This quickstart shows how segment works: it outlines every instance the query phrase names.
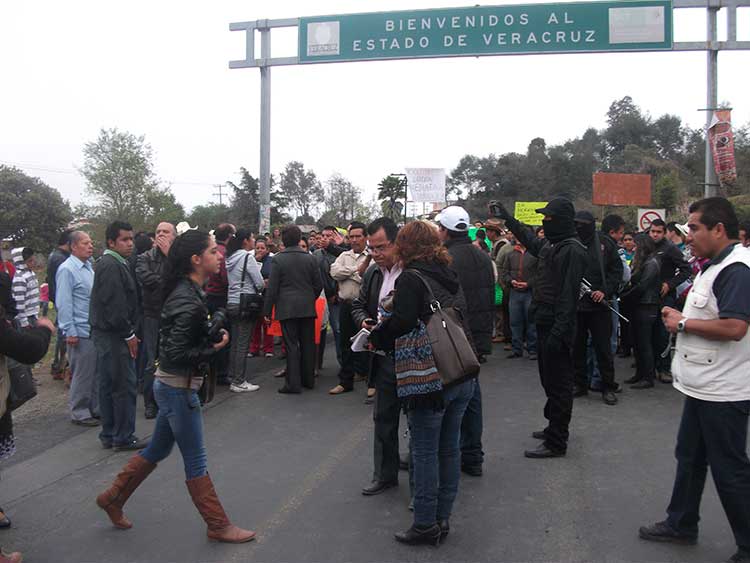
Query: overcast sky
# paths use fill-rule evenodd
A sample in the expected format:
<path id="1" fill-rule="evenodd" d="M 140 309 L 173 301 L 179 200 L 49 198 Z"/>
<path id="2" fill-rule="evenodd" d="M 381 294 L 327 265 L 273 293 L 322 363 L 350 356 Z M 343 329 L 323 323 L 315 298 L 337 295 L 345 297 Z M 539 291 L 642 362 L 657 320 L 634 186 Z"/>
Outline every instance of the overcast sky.
<path id="1" fill-rule="evenodd" d="M 187 208 L 215 201 L 213 184 L 235 179 L 241 165 L 257 176 L 259 163 L 259 69 L 228 70 L 228 60 L 244 58 L 244 33 L 227 31 L 229 22 L 273 18 L 462 6 L 455 0 L 355 0 L 152 1 L 14 0 L 0 4 L 0 108 L 0 162 L 14 164 L 56 188 L 74 204 L 84 200 L 84 182 L 74 169 L 82 164 L 82 144 L 95 139 L 100 129 L 115 127 L 145 136 L 155 151 L 156 171 Z M 371 197 L 381 177 L 411 167 L 454 168 L 463 154 L 524 152 L 531 138 L 542 136 L 549 146 L 579 135 L 589 126 L 603 128 L 608 105 L 627 94 L 654 117 L 668 112 L 679 115 L 690 127 L 701 127 L 706 117 L 696 109 L 705 107 L 705 52 L 669 53 L 543 55 L 347 63 L 281 67 L 272 69 L 272 172 L 277 175 L 288 160 L 300 160 L 323 180 L 335 171 L 345 175 Z M 750 122 L 750 51 L 719 53 L 719 100 L 733 103 L 735 123 Z M 675 10 L 675 41 L 705 39 L 705 10 Z M 296 31 L 273 31 L 273 56 L 290 56 L 296 53 Z M 750 39 L 750 8 L 740 10 L 739 38 Z M 723 11 L 720 15 L 720 39 L 725 35 Z"/>

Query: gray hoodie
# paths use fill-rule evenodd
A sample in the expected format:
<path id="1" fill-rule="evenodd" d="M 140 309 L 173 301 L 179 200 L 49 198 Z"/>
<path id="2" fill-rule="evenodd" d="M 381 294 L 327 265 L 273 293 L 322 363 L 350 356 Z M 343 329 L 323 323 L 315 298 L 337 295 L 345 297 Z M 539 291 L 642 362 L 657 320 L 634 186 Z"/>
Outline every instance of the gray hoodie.
<path id="1" fill-rule="evenodd" d="M 227 301 L 228 305 L 238 305 L 240 301 L 240 293 L 261 293 L 264 288 L 264 282 L 259 265 L 251 253 L 245 250 L 241 249 L 236 251 L 230 256 L 226 258 L 226 264 L 228 283 L 228 297 Z M 245 276 L 244 287 L 242 284 L 242 271 L 247 256 L 247 265 L 245 271 Z"/>

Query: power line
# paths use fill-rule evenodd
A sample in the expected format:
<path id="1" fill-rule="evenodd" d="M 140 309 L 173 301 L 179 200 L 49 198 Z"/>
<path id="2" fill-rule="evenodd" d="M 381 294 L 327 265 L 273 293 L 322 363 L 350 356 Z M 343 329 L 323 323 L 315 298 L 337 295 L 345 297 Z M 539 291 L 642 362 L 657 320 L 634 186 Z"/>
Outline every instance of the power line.
<path id="1" fill-rule="evenodd" d="M 36 171 L 76 175 L 80 176 L 80 171 L 73 169 L 54 168 L 49 166 L 0 160 L 0 164 Z M 209 186 L 216 187 L 219 185 L 208 181 L 205 182 L 191 181 L 165 180 L 168 184 L 177 185 Z"/>

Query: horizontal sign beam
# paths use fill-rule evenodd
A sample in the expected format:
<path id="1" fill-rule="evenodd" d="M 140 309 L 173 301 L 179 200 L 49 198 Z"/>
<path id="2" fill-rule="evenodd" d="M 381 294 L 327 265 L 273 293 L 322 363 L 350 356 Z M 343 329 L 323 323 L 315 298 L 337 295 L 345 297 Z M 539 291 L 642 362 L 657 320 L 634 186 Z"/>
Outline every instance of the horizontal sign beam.
<path id="1" fill-rule="evenodd" d="M 299 18 L 299 63 L 318 63 L 366 60 L 516 54 L 670 50 L 672 46 L 672 4 L 670 0 L 632 0 L 608 2 L 585 2 L 500 6 L 479 6 L 463 8 L 390 12 Z"/>

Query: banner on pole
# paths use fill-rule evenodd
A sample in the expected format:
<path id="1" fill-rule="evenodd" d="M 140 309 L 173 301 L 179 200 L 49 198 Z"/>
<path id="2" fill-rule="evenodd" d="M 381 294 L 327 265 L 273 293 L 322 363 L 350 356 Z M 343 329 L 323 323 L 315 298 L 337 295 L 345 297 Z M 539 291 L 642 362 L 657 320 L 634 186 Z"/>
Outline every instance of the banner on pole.
<path id="1" fill-rule="evenodd" d="M 718 110 L 713 113 L 713 117 L 709 129 L 709 139 L 712 152 L 714 165 L 717 176 L 721 184 L 733 184 L 737 178 L 736 165 L 734 151 L 734 143 L 731 125 L 731 110 Z"/>
<path id="2" fill-rule="evenodd" d="M 653 221 L 657 219 L 665 220 L 666 214 L 666 209 L 651 209 L 639 208 L 637 214 L 639 231 L 645 231 L 649 229 Z"/>
<path id="3" fill-rule="evenodd" d="M 544 216 L 535 211 L 546 206 L 548 202 L 519 202 L 515 202 L 514 217 L 519 221 L 527 225 L 536 226 L 541 226 Z"/>
<path id="4" fill-rule="evenodd" d="M 260 218 L 258 230 L 258 235 L 271 231 L 271 204 L 260 204 Z"/>
<path id="5" fill-rule="evenodd" d="M 439 168 L 407 168 L 406 172 L 408 184 L 408 200 L 414 202 L 444 202 L 446 198 L 446 178 L 445 169 Z"/>

